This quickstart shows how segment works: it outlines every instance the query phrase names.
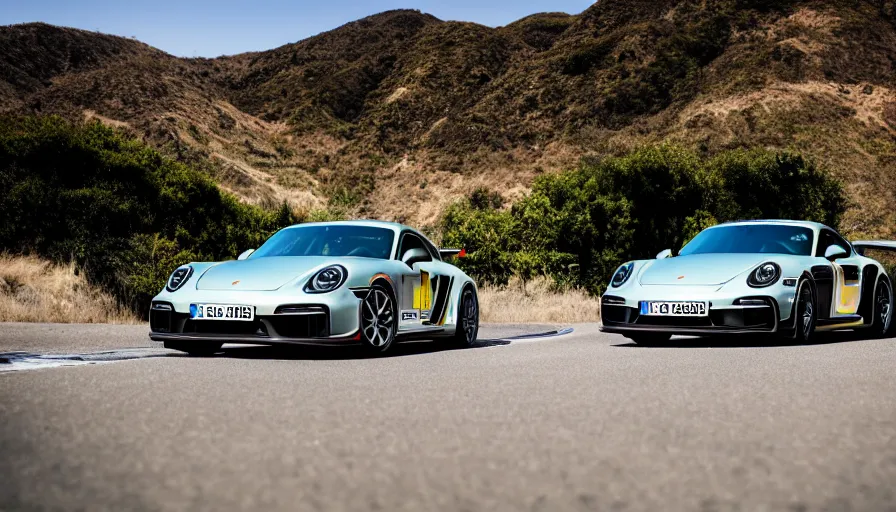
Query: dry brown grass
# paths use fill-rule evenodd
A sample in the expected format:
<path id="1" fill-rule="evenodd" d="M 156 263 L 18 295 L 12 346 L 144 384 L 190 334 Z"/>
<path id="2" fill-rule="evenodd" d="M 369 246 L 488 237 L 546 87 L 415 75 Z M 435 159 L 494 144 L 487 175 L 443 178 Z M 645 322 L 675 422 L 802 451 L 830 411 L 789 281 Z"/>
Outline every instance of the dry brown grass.
<path id="1" fill-rule="evenodd" d="M 10 322 L 100 323 L 137 324 L 141 321 L 131 312 L 122 306 L 109 294 L 89 284 L 83 275 L 77 272 L 75 264 L 59 265 L 35 257 L 0 254 L 0 321 Z"/>
<path id="2" fill-rule="evenodd" d="M 565 324 L 589 322 L 597 322 L 600 317 L 599 299 L 591 296 L 580 290 L 569 290 L 565 292 L 552 291 L 549 280 L 542 278 L 528 282 L 525 286 L 518 280 L 512 280 L 507 287 L 482 286 L 479 290 L 481 321 L 488 323 L 554 323 Z"/>

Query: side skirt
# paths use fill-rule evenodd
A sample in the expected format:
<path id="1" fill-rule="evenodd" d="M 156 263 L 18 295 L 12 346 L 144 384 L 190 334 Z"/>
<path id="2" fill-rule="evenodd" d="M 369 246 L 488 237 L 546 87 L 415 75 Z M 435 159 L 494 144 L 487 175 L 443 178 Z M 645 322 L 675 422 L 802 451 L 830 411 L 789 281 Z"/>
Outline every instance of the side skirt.
<path id="1" fill-rule="evenodd" d="M 847 315 L 840 317 L 836 317 L 823 320 L 819 320 L 816 326 L 816 330 L 821 332 L 860 327 L 867 327 L 862 316 L 860 315 Z"/>
<path id="2" fill-rule="evenodd" d="M 440 326 L 425 326 L 422 328 L 416 328 L 412 330 L 405 331 L 401 331 L 396 334 L 396 341 L 407 341 L 425 339 L 429 339 L 445 334 L 446 330 Z"/>

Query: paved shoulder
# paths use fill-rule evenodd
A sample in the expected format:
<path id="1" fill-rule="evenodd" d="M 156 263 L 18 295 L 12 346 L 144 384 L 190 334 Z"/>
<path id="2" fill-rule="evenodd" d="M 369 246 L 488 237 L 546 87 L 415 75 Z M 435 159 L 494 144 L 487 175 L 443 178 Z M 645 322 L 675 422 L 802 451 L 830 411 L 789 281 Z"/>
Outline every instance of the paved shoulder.
<path id="1" fill-rule="evenodd" d="M 20 323 L 0 323 L 0 352 L 61 353 L 73 353 L 131 348 L 149 348 L 153 346 L 148 338 L 149 324 L 131 325 L 82 324 L 42 324 Z"/>

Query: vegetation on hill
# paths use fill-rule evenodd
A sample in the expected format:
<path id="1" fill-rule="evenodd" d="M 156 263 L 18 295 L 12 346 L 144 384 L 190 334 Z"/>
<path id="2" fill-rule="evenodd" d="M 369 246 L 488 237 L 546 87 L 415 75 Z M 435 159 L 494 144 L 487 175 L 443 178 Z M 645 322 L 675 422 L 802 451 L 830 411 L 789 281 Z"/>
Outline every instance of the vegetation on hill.
<path id="1" fill-rule="evenodd" d="M 465 248 L 470 252 L 458 265 L 484 283 L 506 284 L 514 275 L 525 280 L 542 275 L 551 276 L 560 287 L 583 287 L 593 293 L 601 293 L 615 268 L 629 259 L 649 259 L 663 248 L 678 249 L 701 230 L 719 222 L 747 218 L 802 218 L 837 226 L 846 206 L 840 184 L 798 155 L 757 150 L 723 152 L 708 161 L 689 151 L 673 146 L 644 147 L 625 156 L 583 163 L 577 170 L 537 178 L 531 193 L 508 210 L 500 210 L 487 191 L 477 191 L 469 200 L 455 204 L 447 211 L 442 224 L 445 245 Z"/>
<path id="2" fill-rule="evenodd" d="M 0 67 L 0 78 L 10 86 L 8 97 L 0 97 L 5 102 L 22 101 L 30 94 L 41 90 L 49 85 L 54 78 L 62 75 L 80 73 L 137 57 L 160 58 L 165 54 L 140 42 L 119 37 L 70 29 L 64 29 L 41 23 L 34 23 L 9 27 L 0 31 L 0 53 L 3 57 Z"/>
<path id="3" fill-rule="evenodd" d="M 537 51 L 545 51 L 551 48 L 566 30 L 577 20 L 577 16 L 564 13 L 542 13 L 530 15 L 499 30 L 510 33 Z"/>
<path id="4" fill-rule="evenodd" d="M 188 167 L 163 157 L 156 151 L 97 122 L 73 125 L 58 118 L 7 117 L 0 119 L 0 237 L 0 250 L 30 253 L 62 263 L 75 262 L 85 271 L 90 282 L 100 285 L 140 313 L 146 313 L 149 299 L 160 290 L 175 267 L 189 261 L 231 259 L 244 249 L 258 246 L 273 230 L 298 221 L 286 206 L 270 212 L 242 203 L 220 190 L 212 181 Z"/>
<path id="5" fill-rule="evenodd" d="M 439 22 L 435 17 L 414 11 L 398 10 L 388 12 L 350 23 L 337 30 L 272 50 L 224 59 L 223 64 L 231 64 L 222 80 L 229 89 L 232 102 L 242 110 L 267 120 L 287 120 L 301 128 L 313 130 L 322 129 L 339 130 L 346 123 L 353 123 L 361 116 L 367 96 L 378 88 L 381 81 L 391 73 L 394 64 L 413 42 L 417 34 L 426 27 Z"/>

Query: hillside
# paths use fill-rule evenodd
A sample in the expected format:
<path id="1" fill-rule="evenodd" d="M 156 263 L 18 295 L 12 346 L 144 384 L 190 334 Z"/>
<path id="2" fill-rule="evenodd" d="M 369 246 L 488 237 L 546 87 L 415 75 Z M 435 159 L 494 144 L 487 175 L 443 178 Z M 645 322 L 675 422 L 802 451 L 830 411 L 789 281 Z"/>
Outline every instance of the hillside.
<path id="1" fill-rule="evenodd" d="M 622 154 L 642 144 L 670 140 L 709 156 L 735 148 L 791 149 L 804 153 L 843 181 L 852 201 L 841 227 L 854 236 L 896 236 L 896 3 L 892 0 L 706 0 L 602 0 L 581 14 L 539 13 L 500 28 L 440 20 L 416 11 L 389 11 L 271 51 L 211 59 L 179 59 L 129 39 L 39 24 L 0 27 L 0 110 L 92 118 L 129 130 L 170 156 L 200 168 L 241 198 L 267 206 L 285 200 L 301 210 L 333 204 L 351 209 L 353 213 L 433 226 L 449 203 L 483 186 L 499 192 L 507 203 L 520 197 L 536 175 L 571 167 L 580 159 Z"/>

